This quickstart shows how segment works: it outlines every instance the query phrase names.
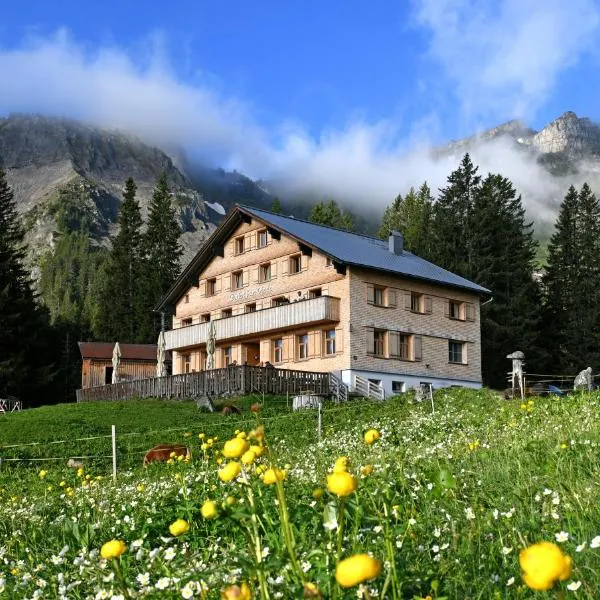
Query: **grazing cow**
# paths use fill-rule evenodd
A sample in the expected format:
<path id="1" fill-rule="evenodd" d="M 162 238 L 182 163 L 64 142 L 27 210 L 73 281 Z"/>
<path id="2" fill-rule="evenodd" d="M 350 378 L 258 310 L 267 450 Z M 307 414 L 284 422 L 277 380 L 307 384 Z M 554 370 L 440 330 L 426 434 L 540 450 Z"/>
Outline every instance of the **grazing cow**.
<path id="1" fill-rule="evenodd" d="M 146 466 L 153 462 L 167 462 L 173 453 L 176 458 L 180 456 L 188 459 L 192 457 L 189 449 L 187 446 L 180 444 L 162 444 L 154 447 L 147 451 L 144 457 L 143 465 Z"/>
<path id="2" fill-rule="evenodd" d="M 231 405 L 227 405 L 223 407 L 222 411 L 221 411 L 223 415 L 226 415 L 241 414 L 241 412 L 239 408 L 235 406 Z"/>

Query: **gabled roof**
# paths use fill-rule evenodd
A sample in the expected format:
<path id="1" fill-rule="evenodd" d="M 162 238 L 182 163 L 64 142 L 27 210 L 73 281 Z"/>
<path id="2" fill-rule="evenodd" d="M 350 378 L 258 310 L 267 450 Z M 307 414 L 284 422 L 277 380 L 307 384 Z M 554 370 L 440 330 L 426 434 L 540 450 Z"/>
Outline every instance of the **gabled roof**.
<path id="1" fill-rule="evenodd" d="M 121 359 L 126 360 L 157 361 L 157 345 L 151 344 L 120 344 L 121 354 Z M 115 344 L 102 342 L 78 342 L 79 347 L 82 359 L 101 359 L 112 360 L 113 351 Z"/>
<path id="2" fill-rule="evenodd" d="M 256 218 L 267 225 L 328 256 L 337 263 L 392 273 L 400 276 L 429 282 L 439 285 L 461 289 L 486 296 L 491 294 L 490 290 L 444 269 L 405 250 L 400 255 L 389 252 L 388 241 L 353 233 L 242 205 L 236 205 L 186 268 L 161 302 L 157 310 L 177 301 L 191 285 L 198 285 L 197 278 L 200 273 L 237 227 L 247 217 Z"/>

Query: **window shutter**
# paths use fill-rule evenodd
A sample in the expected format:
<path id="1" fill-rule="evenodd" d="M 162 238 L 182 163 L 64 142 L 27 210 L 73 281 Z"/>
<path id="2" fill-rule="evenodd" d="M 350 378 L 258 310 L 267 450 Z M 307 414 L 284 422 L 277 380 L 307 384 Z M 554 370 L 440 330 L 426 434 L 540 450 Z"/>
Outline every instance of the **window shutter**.
<path id="1" fill-rule="evenodd" d="M 200 297 L 205 297 L 206 295 L 206 281 L 201 281 L 199 284 L 199 293 Z"/>
<path id="2" fill-rule="evenodd" d="M 405 309 L 407 310 L 411 310 L 412 306 L 412 296 L 410 292 L 405 294 Z"/>
<path id="3" fill-rule="evenodd" d="M 367 342 L 366 353 L 369 355 L 374 355 L 374 332 L 373 328 L 367 328 L 366 333 L 366 338 Z"/>
<path id="4" fill-rule="evenodd" d="M 259 268 L 260 267 L 256 266 L 252 268 L 252 282 L 254 283 L 258 283 L 259 281 Z"/>
<path id="5" fill-rule="evenodd" d="M 287 257 L 283 259 L 282 264 L 282 275 L 284 276 L 288 274 L 289 260 Z"/>
<path id="6" fill-rule="evenodd" d="M 426 296 L 424 300 L 425 302 L 425 313 L 428 314 L 432 314 L 433 310 L 433 301 L 432 297 L 428 296 Z"/>
<path id="7" fill-rule="evenodd" d="M 468 345 L 467 343 L 463 343 L 462 346 L 462 363 L 464 364 L 468 364 L 468 350 L 467 352 Z"/>
<path id="8" fill-rule="evenodd" d="M 245 246 L 247 243 L 248 249 L 248 250 L 252 250 L 256 248 L 257 248 L 257 232 L 251 232 L 251 233 L 247 235 L 245 241 Z"/>
<path id="9" fill-rule="evenodd" d="M 231 274 L 227 274 L 222 277 L 223 281 L 223 291 L 227 291 L 231 290 L 231 283 L 233 275 L 230 273 Z"/>
<path id="10" fill-rule="evenodd" d="M 344 337 L 343 330 L 342 328 L 337 328 L 335 331 L 335 348 L 336 354 L 343 351 L 343 341 Z"/>
<path id="11" fill-rule="evenodd" d="M 367 303 L 370 304 L 374 304 L 374 286 L 371 284 L 367 284 Z"/>
<path id="12" fill-rule="evenodd" d="M 223 276 L 219 277 L 216 277 L 215 280 L 215 295 L 221 292 L 222 290 L 222 282 Z"/>
<path id="13" fill-rule="evenodd" d="M 271 264 L 271 279 L 273 279 L 277 278 L 278 266 L 278 265 L 277 261 L 272 261 Z"/>
<path id="14" fill-rule="evenodd" d="M 243 287 L 247 287 L 249 285 L 250 281 L 250 271 L 248 270 L 244 270 L 242 273 L 242 281 Z"/>
<path id="15" fill-rule="evenodd" d="M 422 336 L 415 335 L 413 338 L 413 360 L 418 361 L 422 361 Z"/>
<path id="16" fill-rule="evenodd" d="M 283 347 L 283 356 L 282 358 L 284 362 L 286 361 L 293 360 L 294 354 L 293 348 L 294 336 L 284 336 L 282 345 Z"/>
<path id="17" fill-rule="evenodd" d="M 310 256 L 305 255 L 301 255 L 301 271 L 304 271 L 308 269 L 309 257 Z"/>
<path id="18" fill-rule="evenodd" d="M 444 315 L 449 318 L 450 316 L 450 303 L 451 301 L 449 299 L 444 302 Z"/>
<path id="19" fill-rule="evenodd" d="M 308 356 L 312 358 L 321 354 L 320 350 L 319 337 L 320 332 L 314 331 L 309 333 L 309 337 Z"/>
<path id="20" fill-rule="evenodd" d="M 389 307 L 396 307 L 397 303 L 397 294 L 395 290 L 388 289 L 387 292 L 387 302 Z"/>
<path id="21" fill-rule="evenodd" d="M 392 358 L 400 358 L 400 337 L 398 332 L 391 332 L 391 330 L 388 334 L 389 344 L 389 356 Z"/>
<path id="22" fill-rule="evenodd" d="M 475 308 L 473 304 L 471 303 L 466 303 L 465 308 L 466 316 L 466 320 L 469 321 L 475 321 Z"/>

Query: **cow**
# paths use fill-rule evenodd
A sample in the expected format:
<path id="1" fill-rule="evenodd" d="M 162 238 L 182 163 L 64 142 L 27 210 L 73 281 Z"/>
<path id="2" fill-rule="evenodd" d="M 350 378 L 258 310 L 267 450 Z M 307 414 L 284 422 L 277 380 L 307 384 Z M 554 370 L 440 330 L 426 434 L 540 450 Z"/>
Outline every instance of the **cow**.
<path id="1" fill-rule="evenodd" d="M 153 462 L 165 462 L 174 456 L 176 459 L 180 456 L 186 459 L 191 459 L 191 454 L 189 448 L 182 444 L 160 444 L 147 451 L 144 457 L 143 465 L 146 466 Z"/>
<path id="2" fill-rule="evenodd" d="M 233 405 L 228 405 L 224 406 L 221 412 L 223 415 L 227 416 L 235 414 L 241 414 L 241 410 L 237 407 Z"/>

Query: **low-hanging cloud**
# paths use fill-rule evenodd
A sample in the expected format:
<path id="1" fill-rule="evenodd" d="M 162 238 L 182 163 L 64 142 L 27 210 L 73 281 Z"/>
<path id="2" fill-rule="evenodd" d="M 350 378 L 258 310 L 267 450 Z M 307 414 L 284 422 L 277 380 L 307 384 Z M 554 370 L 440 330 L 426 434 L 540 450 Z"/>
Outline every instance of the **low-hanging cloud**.
<path id="1" fill-rule="evenodd" d="M 331 197 L 367 214 L 382 210 L 396 195 L 427 180 L 434 190 L 442 185 L 461 155 L 435 159 L 431 156 L 431 128 L 439 121 L 434 109 L 427 107 L 423 119 L 411 127 L 390 118 L 371 123 L 352 119 L 344 129 L 324 131 L 315 138 L 300 126 L 282 122 L 277 131 L 267 131 L 254 119 L 252 107 L 239 99 L 227 97 L 202 80 L 192 82 L 180 80 L 157 48 L 142 66 L 120 47 L 104 47 L 89 53 L 64 30 L 50 37 L 29 39 L 17 48 L 0 50 L 0 115 L 12 112 L 34 112 L 72 117 L 103 126 L 129 131 L 153 144 L 165 147 L 180 146 L 190 153 L 229 168 L 235 168 L 256 178 L 270 179 L 289 194 Z M 430 55 L 438 60 L 446 51 L 457 60 L 463 59 L 467 49 L 458 38 L 458 19 L 476 42 L 475 52 L 490 51 L 488 65 L 480 56 L 474 59 L 479 75 L 461 77 L 447 60 L 440 61 L 445 79 L 457 94 L 465 92 L 464 114 L 470 109 L 477 81 L 485 82 L 482 103 L 499 115 L 504 110 L 530 115 L 553 86 L 558 74 L 588 47 L 574 42 L 581 32 L 555 27 L 546 32 L 555 44 L 564 43 L 574 55 L 569 59 L 556 52 L 554 60 L 541 59 L 550 42 L 537 49 L 538 59 L 528 55 L 528 64 L 513 68 L 502 78 L 498 73 L 509 64 L 501 60 L 514 32 L 509 29 L 488 48 L 473 32 L 483 21 L 490 31 L 485 12 L 475 11 L 469 22 L 468 0 L 439 0 L 448 9 L 445 18 L 434 0 L 420 0 L 416 9 L 417 20 L 431 33 Z M 501 140 L 473 146 L 473 155 L 483 171 L 503 172 L 523 192 L 531 217 L 547 222 L 553 213 L 548 207 L 563 196 L 565 183 L 552 178 L 529 155 L 518 150 L 511 141 Z M 525 11 L 512 0 L 499 2 L 500 23 Z M 520 4 L 529 8 L 527 23 L 539 13 L 537 5 L 523 0 Z M 545 9 L 563 13 L 559 1 L 544 2 Z M 504 109 L 488 97 L 507 94 Z M 532 29 L 524 26 L 517 39 L 525 39 Z M 535 45 L 520 45 L 521 51 L 536 52 Z M 571 0 L 576 6 L 587 8 L 588 0 Z M 525 73 L 530 72 L 533 83 L 525 85 Z M 449 21 L 451 28 L 447 34 L 441 34 Z M 543 78 L 540 74 L 544 68 L 549 71 Z M 590 16 L 588 24 L 598 25 Z"/>

